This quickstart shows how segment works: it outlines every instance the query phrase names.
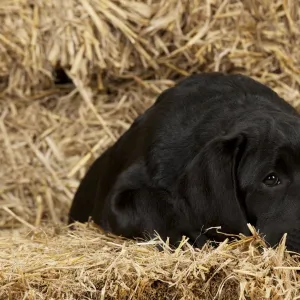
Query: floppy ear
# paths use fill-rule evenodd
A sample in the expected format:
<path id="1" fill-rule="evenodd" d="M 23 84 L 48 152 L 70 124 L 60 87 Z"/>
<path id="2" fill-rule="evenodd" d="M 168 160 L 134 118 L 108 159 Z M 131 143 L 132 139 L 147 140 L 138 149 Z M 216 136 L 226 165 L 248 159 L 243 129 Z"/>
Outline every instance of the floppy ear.
<path id="1" fill-rule="evenodd" d="M 246 136 L 242 134 L 233 134 L 226 136 L 217 138 L 208 143 L 196 156 L 188 166 L 183 179 L 185 196 L 190 206 L 195 214 L 195 219 L 201 220 L 206 228 L 211 227 L 221 226 L 221 231 L 234 234 L 242 233 L 248 234 L 247 220 L 242 199 L 240 199 L 237 172 L 238 164 L 242 157 L 245 149 L 246 140 Z"/>
<path id="2" fill-rule="evenodd" d="M 143 162 L 139 161 L 127 167 L 118 177 L 111 191 L 103 201 L 98 201 L 93 212 L 93 220 L 97 223 L 103 223 L 105 229 L 118 235 L 131 238 L 145 237 L 145 235 L 153 235 L 154 231 L 159 232 L 162 237 L 165 238 L 166 232 L 166 225 L 165 214 L 167 202 L 167 193 L 152 186 Z"/>

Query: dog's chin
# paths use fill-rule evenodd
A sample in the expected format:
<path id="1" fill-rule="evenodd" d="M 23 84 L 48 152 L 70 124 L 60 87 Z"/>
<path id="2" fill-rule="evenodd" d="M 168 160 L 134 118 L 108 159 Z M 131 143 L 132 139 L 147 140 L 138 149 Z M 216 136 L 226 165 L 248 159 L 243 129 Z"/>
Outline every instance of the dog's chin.
<path id="1" fill-rule="evenodd" d="M 296 252 L 300 253 L 300 229 L 298 228 L 294 228 L 285 233 L 287 233 L 286 241 L 285 245 L 287 250 L 289 251 Z M 280 234 L 276 234 L 275 237 L 273 234 L 272 238 L 265 236 L 265 239 L 268 245 L 273 248 L 277 247 L 281 242 L 283 238 L 284 234 L 284 233 Z"/>
<path id="2" fill-rule="evenodd" d="M 295 228 L 287 232 L 287 236 L 286 245 L 288 251 L 291 251 L 300 253 L 300 228 Z"/>

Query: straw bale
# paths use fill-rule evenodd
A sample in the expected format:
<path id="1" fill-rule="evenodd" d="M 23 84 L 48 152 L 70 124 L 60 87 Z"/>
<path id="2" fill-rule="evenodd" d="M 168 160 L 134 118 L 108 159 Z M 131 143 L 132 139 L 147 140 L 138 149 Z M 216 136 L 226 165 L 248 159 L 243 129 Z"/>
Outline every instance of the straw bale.
<path id="1" fill-rule="evenodd" d="M 187 239 L 183 238 L 181 245 L 174 251 L 157 238 L 150 241 L 135 242 L 104 234 L 98 229 L 90 224 L 86 225 L 79 224 L 74 232 L 62 227 L 43 228 L 29 233 L 24 232 L 0 239 L 0 299 L 7 299 L 161 299 L 299 299 L 300 294 L 299 256 L 284 251 L 285 239 L 276 250 L 265 248 L 264 242 L 254 230 L 252 238 L 241 237 L 232 243 L 224 242 L 214 249 L 208 244 L 200 250 L 187 245 Z M 165 248 L 161 253 L 156 249 L 157 244 Z"/>
<path id="2" fill-rule="evenodd" d="M 26 94 L 51 88 L 56 80 L 56 71 L 62 68 L 81 81 L 87 86 L 93 83 L 95 89 L 106 89 L 112 78 L 125 78 L 142 77 L 146 79 L 174 79 L 196 71 L 219 70 L 229 72 L 242 72 L 272 83 L 272 86 L 285 85 L 295 90 L 289 91 L 289 97 L 299 87 L 300 41 L 300 7 L 297 0 L 193 0 L 189 1 L 173 0 L 135 0 L 130 1 L 118 0 L 30 0 L 1 0 L 0 5 L 0 81 L 4 90 L 9 93 Z"/>

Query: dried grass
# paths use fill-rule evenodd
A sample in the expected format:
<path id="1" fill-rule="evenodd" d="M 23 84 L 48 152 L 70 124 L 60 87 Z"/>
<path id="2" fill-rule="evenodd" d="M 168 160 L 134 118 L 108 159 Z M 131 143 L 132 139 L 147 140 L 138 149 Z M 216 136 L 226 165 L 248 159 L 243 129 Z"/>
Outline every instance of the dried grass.
<path id="1" fill-rule="evenodd" d="M 67 0 L 63 1 L 33 0 L 29 1 L 19 0 L 2 0 L 0 4 L 0 77 L 5 91 L 9 93 L 27 94 L 53 87 L 55 69 L 59 66 L 65 68 L 71 76 L 83 81 L 84 87 L 93 83 L 94 89 L 105 89 L 112 79 L 141 77 L 145 79 L 159 79 L 163 78 L 174 79 L 192 72 L 208 70 L 245 73 L 279 88 L 283 86 L 288 92 L 287 97 L 291 99 L 299 95 L 295 91 L 299 85 L 300 41 L 300 10 L 296 0 L 247 0 L 243 1 L 233 0 L 193 0 L 189 1 L 171 0 L 126 1 L 122 0 Z"/>
<path id="2" fill-rule="evenodd" d="M 142 245 L 101 234 L 97 230 L 80 225 L 74 233 L 63 227 L 71 200 L 80 180 L 91 162 L 120 136 L 130 125 L 135 117 L 153 103 L 157 95 L 180 77 L 198 71 L 212 71 L 239 72 L 253 77 L 275 89 L 279 94 L 296 107 L 300 105 L 300 8 L 294 0 L 250 0 L 244 1 L 222 0 L 189 1 L 169 0 L 126 1 L 118 0 L 30 0 L 1 0 L 0 5 L 0 234 L 0 299 L 137 299 L 299 299 L 299 259 L 286 252 L 283 245 L 276 250 L 268 249 L 254 232 L 254 238 L 242 238 L 239 243 L 229 246 L 225 243 L 215 250 L 208 245 L 199 251 L 185 245 L 183 251 L 158 253 L 153 245 Z M 70 76 L 74 84 L 60 86 L 55 84 L 55 69 L 63 67 Z"/>
<path id="3" fill-rule="evenodd" d="M 5 228 L 18 224 L 20 220 L 16 221 L 16 216 L 22 219 L 23 226 L 26 221 L 35 226 L 39 226 L 42 220 L 50 220 L 55 223 L 65 222 L 70 202 L 77 186 L 88 166 L 101 152 L 114 142 L 117 137 L 129 127 L 135 117 L 154 101 L 156 93 L 140 85 L 124 83 L 111 88 L 111 94 L 94 94 L 87 88 L 83 89 L 79 86 L 76 90 L 61 91 L 28 102 L 18 98 L 3 99 L 0 103 L 0 141 L 2 145 L 0 159 L 0 181 L 0 227 Z M 162 90 L 171 85 L 171 81 L 163 80 L 155 82 L 144 82 L 144 85 L 155 86 L 155 90 Z"/>
<path id="4" fill-rule="evenodd" d="M 284 251 L 284 238 L 279 248 L 275 250 L 265 248 L 264 242 L 255 231 L 252 237 L 242 237 L 234 243 L 223 242 L 215 249 L 208 244 L 200 250 L 192 248 L 184 237 L 180 246 L 174 252 L 158 238 L 147 242 L 134 242 L 101 233 L 99 229 L 89 226 L 79 224 L 73 233 L 65 228 L 45 228 L 29 233 L 27 237 L 21 236 L 0 239 L 0 253 L 1 275 L 0 299 L 7 299 L 194 299 L 300 299 L 299 257 Z M 164 252 L 157 251 L 156 245 L 164 246 Z"/>

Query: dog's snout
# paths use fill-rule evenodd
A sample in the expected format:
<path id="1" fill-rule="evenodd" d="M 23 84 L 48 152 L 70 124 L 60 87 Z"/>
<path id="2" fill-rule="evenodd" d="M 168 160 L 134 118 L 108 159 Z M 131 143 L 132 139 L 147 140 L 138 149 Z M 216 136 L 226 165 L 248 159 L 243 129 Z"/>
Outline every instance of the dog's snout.
<path id="1" fill-rule="evenodd" d="M 300 251 L 300 226 L 291 230 L 287 233 L 287 240 L 286 245 L 288 250 L 298 252 Z"/>
<path id="2" fill-rule="evenodd" d="M 286 240 L 286 244 L 287 250 L 296 252 L 300 251 L 300 222 L 295 222 L 291 224 L 286 221 L 281 221 L 283 222 L 274 222 L 268 224 L 268 225 L 257 227 L 257 228 L 262 235 L 265 239 L 268 244 L 272 247 L 276 247 L 280 242 L 285 234 L 287 234 Z"/>

